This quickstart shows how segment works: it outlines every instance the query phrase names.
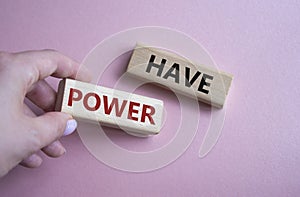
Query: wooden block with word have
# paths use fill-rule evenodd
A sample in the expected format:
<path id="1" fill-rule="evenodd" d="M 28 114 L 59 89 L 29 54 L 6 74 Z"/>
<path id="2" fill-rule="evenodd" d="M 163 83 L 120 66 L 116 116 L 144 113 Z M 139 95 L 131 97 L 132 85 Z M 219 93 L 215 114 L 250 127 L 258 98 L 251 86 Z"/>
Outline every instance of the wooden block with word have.
<path id="1" fill-rule="evenodd" d="M 223 107 L 227 95 L 232 81 L 232 75 L 226 73 L 209 67 L 194 63 L 178 55 L 165 50 L 152 47 L 148 47 L 137 45 L 132 55 L 127 68 L 127 72 L 139 78 L 168 87 L 181 94 L 194 98 L 196 97 L 198 100 L 219 108 Z"/>
<path id="2" fill-rule="evenodd" d="M 129 133 L 140 135 L 149 135 L 158 134 L 162 126 L 163 112 L 163 101 L 135 94 L 125 92 L 82 82 L 70 79 L 64 79 L 60 81 L 58 91 L 56 105 L 56 110 L 59 111 L 71 114 L 73 117 L 87 120 L 96 121 L 105 126 L 115 127 L 123 129 Z"/>

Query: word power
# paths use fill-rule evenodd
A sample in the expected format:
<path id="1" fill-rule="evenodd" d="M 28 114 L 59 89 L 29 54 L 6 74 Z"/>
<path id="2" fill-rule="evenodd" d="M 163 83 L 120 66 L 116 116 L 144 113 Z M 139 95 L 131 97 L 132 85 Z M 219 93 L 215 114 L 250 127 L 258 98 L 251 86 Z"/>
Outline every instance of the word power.
<path id="1" fill-rule="evenodd" d="M 70 79 L 64 79 L 60 81 L 58 91 L 56 105 L 56 110 L 70 114 L 76 118 L 94 121 L 96 121 L 105 126 L 115 127 L 123 129 L 127 132 L 143 135 L 151 135 L 158 134 L 162 126 L 163 110 L 163 101 L 135 94 L 125 92 L 82 82 Z"/>
<path id="2" fill-rule="evenodd" d="M 232 81 L 232 75 L 217 70 L 210 67 L 192 63 L 192 62 L 178 55 L 165 50 L 152 47 L 148 47 L 137 45 L 133 52 L 127 68 L 128 73 L 139 78 L 167 87 L 179 93 L 193 98 L 197 98 L 198 100 L 219 108 L 223 107 L 227 95 Z"/>

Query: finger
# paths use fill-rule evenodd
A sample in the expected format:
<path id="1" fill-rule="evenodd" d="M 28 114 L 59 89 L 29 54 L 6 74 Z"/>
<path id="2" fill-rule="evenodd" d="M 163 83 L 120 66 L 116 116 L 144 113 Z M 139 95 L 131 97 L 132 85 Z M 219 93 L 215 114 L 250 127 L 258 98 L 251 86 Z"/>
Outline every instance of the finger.
<path id="1" fill-rule="evenodd" d="M 51 76 L 62 78 L 71 78 L 83 81 L 90 81 L 91 74 L 82 66 L 80 64 L 64 55 L 63 55 L 56 51 L 52 50 L 45 50 L 41 51 L 27 51 L 13 54 L 11 60 L 13 65 L 11 68 L 15 77 L 15 83 L 19 83 L 18 85 L 26 84 L 25 87 L 25 91 L 26 91 L 36 82 L 41 79 Z M 22 92 L 25 94 L 27 92 Z M 23 71 L 26 70 L 26 72 Z"/>
<path id="2" fill-rule="evenodd" d="M 59 157 L 63 155 L 64 153 L 65 155 L 66 150 L 61 143 L 57 140 L 58 141 L 55 141 L 49 145 L 43 148 L 42 151 L 47 155 L 51 157 Z"/>
<path id="3" fill-rule="evenodd" d="M 42 163 L 43 160 L 42 159 L 39 155 L 35 154 L 32 154 L 21 162 L 20 165 L 25 166 L 23 167 L 34 168 L 39 167 Z"/>
<path id="4" fill-rule="evenodd" d="M 32 119 L 32 125 L 36 131 L 34 136 L 38 141 L 39 149 L 41 149 L 45 147 L 61 137 L 63 135 L 71 134 L 76 128 L 77 126 L 77 122 L 68 114 L 61 112 L 49 112 L 37 117 Z"/>
<path id="5" fill-rule="evenodd" d="M 53 111 L 54 109 L 56 97 L 56 93 L 52 87 L 44 80 L 40 80 L 34 84 L 30 89 L 27 94 L 26 97 L 39 107 L 45 111 L 47 112 L 49 111 Z"/>
<path id="6" fill-rule="evenodd" d="M 42 151 L 47 155 L 51 157 L 58 157 L 64 154 L 66 151 L 62 144 L 57 140 L 58 141 L 55 141 L 51 144 L 43 148 Z M 32 117 L 36 117 L 36 116 L 27 105 L 24 105 L 24 113 L 29 116 Z"/>

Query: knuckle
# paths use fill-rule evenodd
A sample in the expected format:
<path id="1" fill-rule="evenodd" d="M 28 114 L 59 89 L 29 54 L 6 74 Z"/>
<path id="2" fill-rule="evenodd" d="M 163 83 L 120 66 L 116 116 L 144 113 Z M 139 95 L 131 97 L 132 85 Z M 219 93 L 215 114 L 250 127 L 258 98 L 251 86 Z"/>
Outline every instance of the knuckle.
<path id="1" fill-rule="evenodd" d="M 29 129 L 28 132 L 28 138 L 27 142 L 28 142 L 27 146 L 29 149 L 30 153 L 33 153 L 41 149 L 42 147 L 42 135 L 39 134 L 39 131 L 38 131 L 34 129 Z"/>
<path id="2" fill-rule="evenodd" d="M 49 122 L 53 123 L 46 129 L 49 129 L 48 133 L 51 133 L 55 139 L 58 139 L 62 134 L 65 128 L 65 119 L 67 119 L 58 112 L 48 112 L 47 116 L 52 120 Z"/>
<path id="3" fill-rule="evenodd" d="M 54 129 L 56 131 L 53 131 L 58 133 L 56 134 L 59 134 L 63 132 L 65 128 L 64 118 L 59 118 L 61 119 L 56 118 Z M 54 113 L 50 114 L 54 117 L 55 116 L 57 116 L 57 114 L 55 115 Z"/>
<path id="4" fill-rule="evenodd" d="M 24 72 L 24 76 L 25 76 L 24 80 L 24 84 L 27 84 L 26 88 L 27 86 L 28 88 L 32 86 L 33 84 L 39 80 L 39 70 L 34 66 L 26 66 L 29 67 L 25 69 L 29 72 Z"/>

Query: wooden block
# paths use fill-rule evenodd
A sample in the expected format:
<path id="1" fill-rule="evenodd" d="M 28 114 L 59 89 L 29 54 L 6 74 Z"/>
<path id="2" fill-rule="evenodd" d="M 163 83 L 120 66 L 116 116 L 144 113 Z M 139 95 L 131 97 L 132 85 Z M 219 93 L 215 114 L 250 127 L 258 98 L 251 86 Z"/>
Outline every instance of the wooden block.
<path id="1" fill-rule="evenodd" d="M 159 85 L 162 85 L 172 89 L 177 92 L 184 95 L 195 98 L 195 97 L 200 101 L 210 104 L 221 109 L 223 106 L 230 87 L 233 76 L 226 73 L 209 67 L 193 63 L 190 61 L 178 55 L 165 50 L 152 47 L 148 47 L 137 45 L 132 55 L 127 68 L 127 72 L 137 77 L 147 81 L 154 82 Z"/>
<path id="2" fill-rule="evenodd" d="M 78 81 L 70 79 L 64 79 L 60 81 L 58 91 L 56 105 L 56 110 L 59 111 L 71 114 L 73 117 L 88 120 L 100 122 L 103 126 L 117 127 L 121 128 L 130 133 L 134 133 L 138 135 L 149 135 L 158 134 L 162 126 L 163 110 L 163 101 L 135 94 L 128 93 L 121 91 L 99 86 Z"/>

